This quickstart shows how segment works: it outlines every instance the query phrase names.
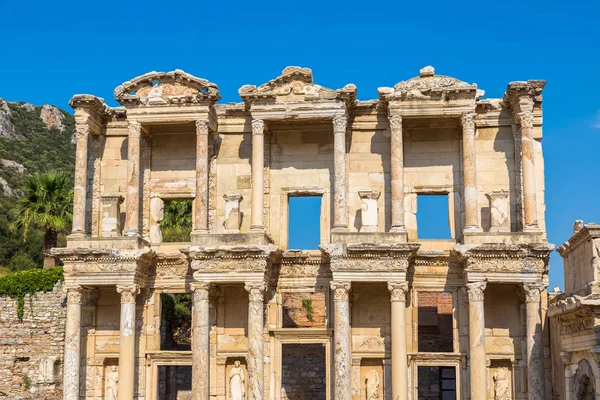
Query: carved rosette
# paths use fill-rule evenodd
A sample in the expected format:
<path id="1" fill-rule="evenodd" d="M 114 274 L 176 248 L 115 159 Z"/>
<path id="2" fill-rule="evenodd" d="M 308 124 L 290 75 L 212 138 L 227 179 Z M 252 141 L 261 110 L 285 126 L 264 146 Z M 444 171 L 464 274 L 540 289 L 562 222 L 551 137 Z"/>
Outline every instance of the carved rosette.
<path id="1" fill-rule="evenodd" d="M 475 120 L 474 120 L 477 114 L 473 113 L 464 113 L 466 114 L 462 114 L 461 119 L 462 126 L 463 128 L 463 132 L 474 132 L 475 126 Z"/>
<path id="2" fill-rule="evenodd" d="M 522 128 L 533 128 L 533 124 L 534 116 L 533 112 L 528 111 L 524 111 L 517 114 L 518 121 Z"/>
<path id="3" fill-rule="evenodd" d="M 524 283 L 522 289 L 526 304 L 527 303 L 539 303 L 541 299 L 541 294 L 545 289 L 546 286 L 540 282 L 534 283 Z"/>
<path id="4" fill-rule="evenodd" d="M 331 281 L 330 285 L 333 295 L 334 301 L 349 301 L 349 294 L 351 287 L 351 282 L 347 281 Z"/>
<path id="5" fill-rule="evenodd" d="M 140 293 L 140 289 L 139 285 L 133 284 L 131 285 L 117 285 L 116 288 L 117 292 L 121 295 L 121 304 L 136 304 L 136 296 Z"/>
<path id="6" fill-rule="evenodd" d="M 393 129 L 391 130 L 401 130 L 402 128 L 402 116 L 398 115 L 394 115 L 389 118 L 390 127 Z"/>
<path id="7" fill-rule="evenodd" d="M 263 120 L 253 119 L 251 123 L 252 129 L 252 135 L 259 134 L 261 135 L 264 134 L 264 122 Z"/>
<path id="8" fill-rule="evenodd" d="M 67 300 L 67 304 L 73 304 L 80 305 L 82 302 L 83 287 L 76 285 L 70 285 L 65 288 L 66 292 Z"/>
<path id="9" fill-rule="evenodd" d="M 346 133 L 347 125 L 347 119 L 346 115 L 335 115 L 333 118 L 333 129 L 334 133 Z"/>
<path id="10" fill-rule="evenodd" d="M 466 285 L 469 302 L 484 302 L 484 291 L 487 285 L 487 282 L 473 282 L 471 283 L 467 283 Z"/>
<path id="11" fill-rule="evenodd" d="M 406 295 L 408 291 L 408 283 L 404 281 L 389 281 L 388 284 L 388 289 L 390 292 L 392 302 L 400 301 L 401 302 L 406 302 Z"/>

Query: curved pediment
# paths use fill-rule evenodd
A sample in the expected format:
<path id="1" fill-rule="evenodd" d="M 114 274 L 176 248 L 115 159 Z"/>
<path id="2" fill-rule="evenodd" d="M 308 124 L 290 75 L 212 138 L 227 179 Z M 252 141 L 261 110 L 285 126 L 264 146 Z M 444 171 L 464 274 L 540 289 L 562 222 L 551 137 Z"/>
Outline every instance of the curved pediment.
<path id="1" fill-rule="evenodd" d="M 204 79 L 196 77 L 179 69 L 171 72 L 151 72 L 137 77 L 118 86 L 114 91 L 115 100 L 126 107 L 131 106 L 155 106 L 172 104 L 193 103 L 213 103 L 220 100 L 220 93 L 217 85 Z"/>

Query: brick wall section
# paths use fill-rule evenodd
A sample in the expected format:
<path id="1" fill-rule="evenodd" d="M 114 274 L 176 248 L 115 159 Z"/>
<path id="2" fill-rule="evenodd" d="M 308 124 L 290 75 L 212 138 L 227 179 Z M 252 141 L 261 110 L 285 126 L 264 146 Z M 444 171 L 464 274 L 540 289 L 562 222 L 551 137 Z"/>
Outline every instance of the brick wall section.
<path id="1" fill-rule="evenodd" d="M 282 380 L 281 385 L 282 389 L 281 398 L 285 400 L 291 399 L 296 400 L 325 400 L 326 396 L 326 376 L 325 347 L 321 344 L 284 344 L 282 347 Z"/>
<path id="2" fill-rule="evenodd" d="M 23 321 L 19 322 L 17 318 L 17 300 L 6 296 L 0 296 L 0 397 L 17 398 L 39 397 L 47 399 L 58 399 L 62 397 L 61 382 L 65 319 L 66 313 L 65 297 L 61 283 L 58 283 L 51 292 L 39 293 L 31 297 L 26 295 L 25 302 Z M 40 364 L 45 362 L 46 368 L 40 369 Z M 50 357 L 55 357 L 55 362 Z"/>
<path id="3" fill-rule="evenodd" d="M 418 344 L 420 352 L 453 352 L 453 326 L 452 315 L 453 303 L 452 294 L 437 292 L 419 292 L 418 297 Z"/>

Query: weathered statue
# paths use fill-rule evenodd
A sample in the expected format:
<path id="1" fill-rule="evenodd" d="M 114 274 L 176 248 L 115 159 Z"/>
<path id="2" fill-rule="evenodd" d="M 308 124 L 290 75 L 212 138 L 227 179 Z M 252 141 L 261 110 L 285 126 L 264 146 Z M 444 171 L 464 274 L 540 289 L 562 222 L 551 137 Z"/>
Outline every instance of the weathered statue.
<path id="1" fill-rule="evenodd" d="M 493 378 L 494 382 L 494 400 L 509 400 L 510 398 L 508 377 L 507 368 L 500 368 L 495 371 Z"/>
<path id="2" fill-rule="evenodd" d="M 366 400 L 374 400 L 378 399 L 379 391 L 379 376 L 377 370 L 372 370 L 367 374 L 366 385 Z"/>
<path id="3" fill-rule="evenodd" d="M 107 373 L 106 378 L 107 385 L 106 387 L 107 393 L 107 397 L 106 395 L 107 400 L 118 400 L 118 374 L 116 366 L 112 366 L 110 372 Z"/>
<path id="4" fill-rule="evenodd" d="M 245 392 L 245 381 L 243 368 L 241 368 L 240 361 L 235 361 L 234 366 L 231 370 L 229 375 L 230 391 L 230 400 L 244 400 Z"/>

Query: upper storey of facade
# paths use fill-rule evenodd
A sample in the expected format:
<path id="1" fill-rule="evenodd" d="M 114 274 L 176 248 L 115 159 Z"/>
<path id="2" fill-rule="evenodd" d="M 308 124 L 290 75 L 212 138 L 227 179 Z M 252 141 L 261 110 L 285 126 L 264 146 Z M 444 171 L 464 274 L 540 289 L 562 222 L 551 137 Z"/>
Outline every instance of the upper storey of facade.
<path id="1" fill-rule="evenodd" d="M 73 230 L 68 247 L 102 248 L 128 246 L 130 237 L 161 251 L 176 251 L 182 246 L 164 242 L 161 226 L 165 205 L 172 200 L 192 200 L 190 243 L 199 245 L 272 243 L 282 249 L 289 249 L 290 197 L 315 196 L 320 204 L 318 242 L 323 246 L 333 243 L 421 243 L 421 250 L 449 250 L 457 245 L 545 243 L 544 169 L 541 147 L 543 81 L 510 82 L 502 99 L 486 99 L 476 85 L 436 74 L 431 66 L 422 69 L 417 77 L 378 89 L 379 99 L 366 101 L 356 100 L 357 89 L 352 83 L 334 91 L 314 83 L 311 69 L 288 66 L 279 77 L 259 86 L 245 85 L 238 90 L 243 103 L 215 104 L 221 99 L 217 85 L 179 70 L 167 73 L 152 72 L 123 83 L 113 93 L 122 107 L 109 108 L 102 99 L 91 95 L 75 95 L 71 101 L 77 124 L 77 160 Z M 449 234 L 444 240 L 425 240 L 422 234 L 426 210 L 418 209 L 424 196 L 437 196 L 444 204 Z"/>

